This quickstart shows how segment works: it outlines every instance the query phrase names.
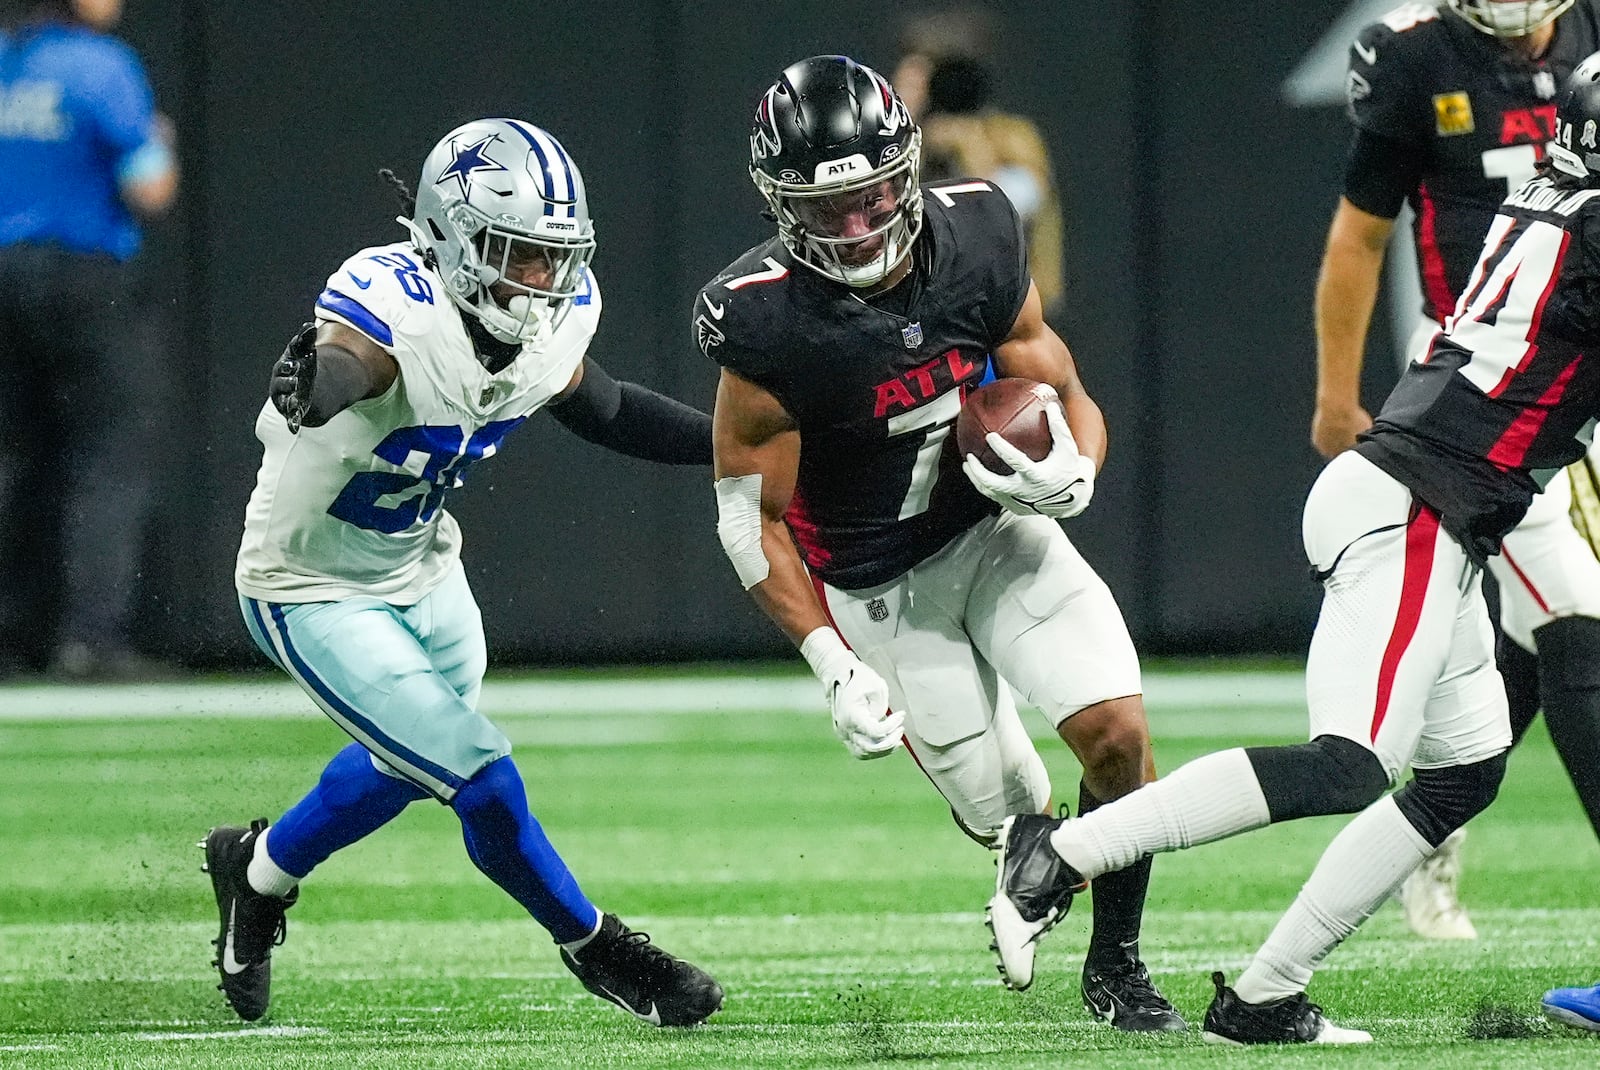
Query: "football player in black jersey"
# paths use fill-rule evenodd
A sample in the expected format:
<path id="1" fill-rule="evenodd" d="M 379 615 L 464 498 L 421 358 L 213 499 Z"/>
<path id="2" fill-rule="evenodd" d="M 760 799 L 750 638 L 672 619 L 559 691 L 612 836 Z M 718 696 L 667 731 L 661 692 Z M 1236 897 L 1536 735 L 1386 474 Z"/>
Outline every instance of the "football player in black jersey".
<path id="1" fill-rule="evenodd" d="M 1581 66 L 1559 104 L 1550 167 L 1508 197 L 1492 224 L 1454 315 L 1402 377 L 1371 428 L 1327 465 L 1308 497 L 1302 525 L 1306 551 L 1325 592 L 1305 671 L 1312 740 L 1308 744 L 1237 749 L 1203 757 L 1082 819 L 1018 816 L 1008 821 L 1000 859 L 1009 879 L 1001 897 L 1039 912 L 1064 911 L 1083 883 L 1154 852 L 1182 848 L 1298 817 L 1361 811 L 1333 840 L 1292 905 L 1232 989 L 1215 973 L 1216 995 L 1204 1021 L 1207 1038 L 1229 1043 L 1360 1042 L 1369 1035 L 1331 1025 L 1304 992 L 1315 968 L 1457 829 L 1493 802 L 1512 737 L 1506 695 L 1494 666 L 1492 630 L 1479 582 L 1483 565 L 1521 520 L 1544 481 L 1583 455 L 1600 408 L 1600 64 L 1599 53 Z M 1571 684 L 1592 698 L 1600 695 L 1600 663 L 1573 664 Z M 1398 792 L 1385 794 L 1409 763 L 1413 776 Z"/>
<path id="2" fill-rule="evenodd" d="M 1593 0 L 1452 0 L 1443 6 L 1408 3 L 1361 31 L 1351 46 L 1347 93 L 1355 131 L 1346 171 L 1345 189 L 1332 224 L 1317 291 L 1318 389 L 1311 439 L 1326 457 L 1350 448 L 1372 421 L 1359 400 L 1360 368 L 1386 244 L 1401 204 L 1410 201 L 1423 298 L 1422 323 L 1409 348 L 1413 357 L 1455 308 L 1501 200 L 1530 177 L 1552 131 L 1555 90 L 1581 59 L 1600 47 L 1600 4 Z M 1553 482 L 1490 563 L 1501 597 L 1499 662 L 1510 697 L 1514 738 L 1520 738 L 1543 703 L 1548 726 L 1595 830 L 1600 834 L 1600 780 L 1585 771 L 1600 768 L 1600 711 L 1577 684 L 1579 665 L 1600 661 L 1600 562 L 1568 518 L 1573 485 L 1565 478 Z M 1461 831 L 1407 881 L 1401 893 L 1409 925 L 1425 937 L 1471 939 L 1477 934 L 1456 898 Z"/>
<path id="3" fill-rule="evenodd" d="M 972 179 L 919 187 L 920 132 L 886 80 L 841 56 L 819 56 L 789 66 L 760 100 L 751 137 L 751 174 L 778 226 L 777 236 L 738 258 L 695 297 L 696 344 L 722 367 L 713 417 L 719 535 L 744 586 L 801 651 L 824 684 L 837 732 L 854 755 L 870 759 L 907 747 L 969 835 L 991 847 L 1008 814 L 1049 812 L 1051 791 L 1044 766 L 1021 723 L 1008 684 L 1047 713 L 1084 768 L 1078 803 L 1086 813 L 1154 778 L 1137 659 L 1116 602 L 1056 523 L 1085 509 L 1107 440 L 1101 413 L 1080 384 L 1068 349 L 1044 322 L 1016 212 L 992 183 Z M 1181 1031 L 1184 1021 L 1154 987 L 1137 951 L 1149 870 L 1147 861 L 1098 883 L 1081 994 L 1090 1011 L 1125 1031 Z M 1060 393 L 1049 409 L 1054 446 L 1037 464 L 1018 454 L 1013 475 L 964 470 L 951 433 L 965 393 L 984 380 L 994 373 L 1043 381 Z M 1007 918 L 994 918 L 1005 983 L 1020 990 L 1033 981 L 1033 944 L 1006 936 Z"/>

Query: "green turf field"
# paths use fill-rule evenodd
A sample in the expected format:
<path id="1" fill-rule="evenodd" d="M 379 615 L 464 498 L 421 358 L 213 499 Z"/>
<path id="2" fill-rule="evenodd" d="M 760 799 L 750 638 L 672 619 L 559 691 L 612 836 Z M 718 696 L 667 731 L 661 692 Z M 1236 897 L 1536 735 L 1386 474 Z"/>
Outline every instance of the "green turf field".
<path id="1" fill-rule="evenodd" d="M 1089 911 L 1075 912 L 1044 944 L 1034 990 L 1016 995 L 999 987 L 980 913 L 993 884 L 989 857 L 957 833 L 939 800 L 909 761 L 852 762 L 799 678 L 745 682 L 724 672 L 711 677 L 546 678 L 486 692 L 485 702 L 514 740 L 535 809 L 593 899 L 717 975 L 729 993 L 724 1011 L 694 1031 L 654 1031 L 582 992 L 538 928 L 467 863 L 450 813 L 419 803 L 388 828 L 330 861 L 306 885 L 277 958 L 274 1006 L 268 1021 L 244 1028 L 225 1007 L 208 964 L 216 923 L 194 843 L 209 825 L 277 814 L 307 786 L 344 738 L 289 691 L 263 680 L 191 690 L 0 690 L 0 1068 L 255 1067 L 815 1067 L 834 1066 L 1133 1067 L 1208 1064 L 1434 1067 L 1596 1067 L 1600 1038 L 1543 1024 L 1536 1005 L 1545 987 L 1600 980 L 1600 855 L 1541 726 L 1515 756 L 1499 803 L 1472 826 L 1464 893 L 1483 938 L 1473 945 L 1434 945 L 1412 937 L 1389 906 L 1331 959 L 1311 989 L 1338 1022 L 1371 1030 L 1379 1042 L 1364 1049 L 1237 1052 L 1204 1046 L 1197 1037 L 1127 1038 L 1089 1020 L 1078 1002 L 1076 979 Z M 1297 889 L 1337 822 L 1322 820 L 1281 827 L 1157 860 L 1145 932 L 1145 957 L 1169 997 L 1196 1022 L 1209 1001 L 1209 970 L 1237 971 Z M 1226 745 L 1300 738 L 1304 723 L 1296 677 L 1277 674 L 1151 674 L 1150 701 L 1162 768 Z M 1041 740 L 1060 795 L 1076 797 L 1076 770 L 1064 747 Z M 1521 1039 L 1472 1039 L 1484 1029 Z"/>

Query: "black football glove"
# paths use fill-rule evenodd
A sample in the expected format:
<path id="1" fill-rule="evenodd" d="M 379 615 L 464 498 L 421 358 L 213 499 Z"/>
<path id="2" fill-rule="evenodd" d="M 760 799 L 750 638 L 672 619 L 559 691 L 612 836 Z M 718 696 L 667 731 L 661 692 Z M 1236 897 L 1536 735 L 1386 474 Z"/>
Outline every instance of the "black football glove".
<path id="1" fill-rule="evenodd" d="M 303 423 L 310 401 L 317 368 L 316 339 L 316 323 L 308 322 L 293 336 L 273 366 L 269 383 L 269 396 L 273 405 L 285 418 L 290 431 L 297 434 Z"/>

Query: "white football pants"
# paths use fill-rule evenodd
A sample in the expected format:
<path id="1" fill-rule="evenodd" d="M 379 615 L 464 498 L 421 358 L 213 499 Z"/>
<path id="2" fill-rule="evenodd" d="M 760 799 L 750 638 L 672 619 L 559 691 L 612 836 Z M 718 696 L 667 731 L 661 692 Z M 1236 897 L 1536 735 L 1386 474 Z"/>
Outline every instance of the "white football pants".
<path id="1" fill-rule="evenodd" d="M 1573 616 L 1600 617 L 1600 563 L 1594 549 L 1575 526 L 1571 515 L 1573 500 L 1573 475 L 1568 471 L 1555 476 L 1542 494 L 1536 495 L 1525 519 L 1504 539 L 1502 553 L 1489 559 L 1489 566 L 1498 586 L 1500 598 L 1500 624 L 1503 632 L 1526 650 L 1537 653 L 1533 631 L 1558 618 Z M 1425 318 L 1412 336 L 1410 359 L 1420 357 L 1440 326 Z M 1600 444 L 1591 448 L 1590 458 L 1600 459 Z"/>
<path id="2" fill-rule="evenodd" d="M 1309 652 L 1306 679 L 1311 738 L 1330 733 L 1372 749 L 1394 783 L 1407 763 L 1424 768 L 1480 762 L 1510 747 L 1510 729 L 1505 693 L 1494 659 L 1493 633 L 1481 592 L 1481 576 L 1458 542 L 1441 528 L 1437 514 L 1415 502 L 1407 488 L 1353 451 L 1332 459 L 1313 486 L 1304 511 L 1302 536 L 1309 561 L 1325 574 L 1323 602 Z"/>
<path id="3" fill-rule="evenodd" d="M 984 519 L 893 582 L 849 592 L 815 581 L 823 604 L 846 643 L 888 682 L 892 708 L 905 710 L 907 747 L 960 820 L 978 836 L 996 833 L 1006 815 L 1041 812 L 1050 802 L 1050 784 L 1043 764 L 1019 717 L 1008 683 L 1058 725 L 1088 705 L 1142 692 L 1137 656 L 1118 607 L 1108 588 L 1052 519 L 1004 514 Z"/>

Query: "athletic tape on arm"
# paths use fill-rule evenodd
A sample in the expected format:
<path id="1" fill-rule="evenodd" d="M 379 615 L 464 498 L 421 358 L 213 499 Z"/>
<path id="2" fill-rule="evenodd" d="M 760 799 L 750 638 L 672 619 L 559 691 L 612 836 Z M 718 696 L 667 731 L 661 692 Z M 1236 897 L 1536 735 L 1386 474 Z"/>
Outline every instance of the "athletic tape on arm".
<path id="1" fill-rule="evenodd" d="M 762 549 L 761 487 L 762 477 L 758 474 L 724 477 L 714 482 L 718 507 L 717 534 L 726 554 L 732 563 L 743 587 L 748 590 L 768 577 L 770 568 Z"/>

